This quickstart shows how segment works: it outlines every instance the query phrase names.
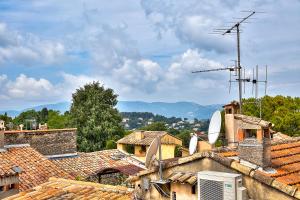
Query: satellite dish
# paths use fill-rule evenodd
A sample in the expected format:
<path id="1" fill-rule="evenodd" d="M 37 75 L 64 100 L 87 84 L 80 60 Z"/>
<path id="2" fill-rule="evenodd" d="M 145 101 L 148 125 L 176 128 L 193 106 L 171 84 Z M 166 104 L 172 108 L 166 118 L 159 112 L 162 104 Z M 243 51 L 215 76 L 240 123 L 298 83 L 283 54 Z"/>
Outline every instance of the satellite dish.
<path id="1" fill-rule="evenodd" d="M 221 112 L 219 111 L 215 111 L 211 118 L 208 131 L 208 139 L 210 144 L 214 144 L 217 140 L 219 136 L 221 128 Z"/>
<path id="2" fill-rule="evenodd" d="M 195 135 L 193 134 L 190 140 L 189 147 L 189 154 L 191 155 L 195 153 L 197 146 L 198 139 L 197 135 Z"/>
<path id="3" fill-rule="evenodd" d="M 145 167 L 148 168 L 149 168 L 150 164 L 153 159 L 154 156 L 155 158 L 158 149 L 159 143 L 158 138 L 155 138 L 151 143 L 148 149 L 146 154 Z"/>

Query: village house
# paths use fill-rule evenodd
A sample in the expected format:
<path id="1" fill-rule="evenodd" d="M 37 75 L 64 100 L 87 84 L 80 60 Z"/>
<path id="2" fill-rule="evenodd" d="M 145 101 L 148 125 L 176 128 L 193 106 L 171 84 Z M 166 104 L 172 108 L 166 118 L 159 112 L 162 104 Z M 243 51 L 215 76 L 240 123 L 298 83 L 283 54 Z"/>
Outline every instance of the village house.
<path id="1" fill-rule="evenodd" d="M 104 184 L 117 185 L 122 185 L 128 176 L 136 174 L 140 171 L 145 169 L 144 165 L 139 161 L 133 158 L 130 155 L 113 148 L 112 150 L 105 150 L 87 153 L 79 152 L 78 156 L 66 158 L 52 159 L 53 162 L 59 167 L 63 169 L 73 176 L 79 180 L 90 181 Z"/>
<path id="2" fill-rule="evenodd" d="M 156 137 L 160 137 L 161 139 L 162 159 L 167 159 L 176 157 L 175 156 L 175 151 L 176 147 L 182 147 L 182 140 L 164 131 L 134 131 L 134 132 L 117 141 L 117 149 L 121 151 L 123 151 L 134 154 L 135 157 L 142 161 L 145 161 L 146 153 L 151 143 Z"/>
<path id="3" fill-rule="evenodd" d="M 131 200 L 133 195 L 133 189 L 125 188 L 127 187 L 106 185 L 89 182 L 85 182 L 58 178 L 50 178 L 48 182 L 42 184 L 32 189 L 7 198 L 4 200 L 30 200 L 53 199 L 91 199 L 112 200 Z"/>
<path id="4" fill-rule="evenodd" d="M 280 133 L 275 133 L 271 130 L 273 124 L 258 118 L 237 114 L 236 115 L 234 110 L 226 110 L 227 114 L 231 115 L 229 121 L 227 115 L 226 122 L 232 123 L 227 126 L 226 138 L 231 145 L 227 147 L 213 148 L 212 144 L 210 149 L 204 150 L 199 147 L 204 141 L 198 142 L 198 152 L 193 155 L 167 161 L 163 161 L 163 180 L 159 186 L 156 181 L 159 180 L 158 167 L 154 166 L 147 170 L 141 171 L 135 176 L 131 176 L 127 181 L 137 185 L 141 185 L 144 192 L 144 199 L 198 199 L 197 180 L 197 172 L 203 171 L 222 172 L 237 174 L 242 174 L 242 185 L 245 187 L 248 198 L 261 200 L 282 199 L 280 200 L 295 199 L 300 199 L 300 160 L 298 155 L 300 151 L 300 138 L 292 138 Z"/>
<path id="5" fill-rule="evenodd" d="M 3 130 L 7 129 L 6 128 L 5 125 L 5 121 L 4 120 L 0 120 L 0 131 Z"/>

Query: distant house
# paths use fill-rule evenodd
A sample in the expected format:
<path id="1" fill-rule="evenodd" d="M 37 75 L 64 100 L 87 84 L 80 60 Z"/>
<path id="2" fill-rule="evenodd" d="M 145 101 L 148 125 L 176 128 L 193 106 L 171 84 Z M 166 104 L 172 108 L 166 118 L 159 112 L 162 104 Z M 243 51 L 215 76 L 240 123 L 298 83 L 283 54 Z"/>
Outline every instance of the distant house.
<path id="1" fill-rule="evenodd" d="M 1 120 L 0 121 L 0 130 L 5 130 L 6 129 L 5 125 L 5 121 Z"/>
<path id="2" fill-rule="evenodd" d="M 117 141 L 117 147 L 119 150 L 134 154 L 136 157 L 143 161 L 145 161 L 146 152 L 148 149 L 152 141 L 157 137 L 161 137 L 162 151 L 162 159 L 167 159 L 176 157 L 175 156 L 175 150 L 176 146 L 182 146 L 182 140 L 164 131 L 134 131 L 134 132 Z"/>

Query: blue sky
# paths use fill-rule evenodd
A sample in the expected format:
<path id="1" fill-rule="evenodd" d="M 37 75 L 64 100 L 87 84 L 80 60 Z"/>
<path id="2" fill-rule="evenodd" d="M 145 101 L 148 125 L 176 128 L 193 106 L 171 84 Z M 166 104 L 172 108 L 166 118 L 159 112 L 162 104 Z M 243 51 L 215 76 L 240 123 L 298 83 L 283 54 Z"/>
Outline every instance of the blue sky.
<path id="1" fill-rule="evenodd" d="M 156 0 L 113 0 L 107 1 L 101 0 L 34 0 L 30 1 L 14 0 L 1 0 L 0 5 L 0 109 L 19 109 L 38 104 L 52 103 L 70 100 L 75 89 L 87 83 L 95 80 L 115 90 L 121 100 L 164 101 L 168 102 L 185 101 L 192 101 L 202 104 L 224 103 L 238 97 L 235 89 L 228 95 L 228 83 L 229 73 L 219 72 L 195 75 L 189 72 L 197 69 L 229 66 L 233 64 L 231 60 L 236 59 L 235 36 L 209 35 L 212 29 L 235 21 L 234 17 L 240 17 L 246 15 L 241 10 L 253 10 L 266 11 L 266 14 L 259 14 L 242 27 L 243 31 L 241 36 L 242 66 L 246 68 L 247 75 L 251 76 L 252 68 L 258 64 L 263 75 L 264 66 L 269 65 L 269 80 L 268 95 L 278 95 L 276 94 L 299 96 L 300 77 L 300 0 L 270 0 L 254 1 L 218 0 L 214 1 L 194 0 L 179 1 L 171 0 L 162 1 Z M 246 97 L 251 96 L 251 85 L 247 85 Z"/>

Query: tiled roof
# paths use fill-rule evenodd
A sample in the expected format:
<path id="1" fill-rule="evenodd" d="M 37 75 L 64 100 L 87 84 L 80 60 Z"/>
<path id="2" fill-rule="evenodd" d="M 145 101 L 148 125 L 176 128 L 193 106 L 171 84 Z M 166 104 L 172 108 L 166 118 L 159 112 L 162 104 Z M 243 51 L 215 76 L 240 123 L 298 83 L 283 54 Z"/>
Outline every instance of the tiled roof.
<path id="1" fill-rule="evenodd" d="M 164 144 L 172 144 L 182 146 L 182 140 L 179 138 L 173 135 L 169 134 L 165 131 L 142 131 L 143 137 L 142 139 L 137 139 L 135 136 L 135 134 L 139 131 L 136 131 L 132 133 L 117 141 L 117 143 L 121 144 L 125 144 L 144 145 L 150 145 L 151 143 L 156 137 L 161 136 L 161 143 Z"/>
<path id="2" fill-rule="evenodd" d="M 7 148 L 7 151 L 0 153 L 0 169 L 7 169 L 7 166 L 18 166 L 22 171 L 19 176 L 20 180 L 20 190 L 23 191 L 29 189 L 45 182 L 51 177 L 74 178 L 63 170 L 58 167 L 53 163 L 45 157 L 35 150 L 29 146 L 24 146 L 22 147 L 13 147 Z"/>
<path id="3" fill-rule="evenodd" d="M 127 175 L 132 175 L 144 169 L 139 166 L 139 162 L 132 159 L 127 154 L 123 153 L 116 149 L 112 150 L 106 150 L 88 153 L 79 153 L 77 157 L 60 159 L 54 160 L 53 161 L 56 165 L 62 168 L 71 174 L 76 177 L 80 177 L 85 179 L 102 171 L 108 169 L 114 169 L 118 170 Z M 122 156 L 118 158 L 118 156 Z"/>
<path id="4" fill-rule="evenodd" d="M 22 192 L 16 195 L 7 198 L 4 200 L 28 200 L 57 199 L 76 199 L 97 200 L 130 200 L 132 195 L 132 190 L 125 187 L 119 186 L 113 186 L 94 183 L 88 182 L 84 182 L 64 179 L 50 178 L 49 181 L 39 186 L 25 192 Z"/>
<path id="5" fill-rule="evenodd" d="M 2 153 L 0 153 L 0 177 L 11 176 L 15 175 L 18 173 L 12 169 L 16 166 L 14 163 L 13 163 L 8 159 L 2 158 Z"/>
<path id="6" fill-rule="evenodd" d="M 266 128 L 268 128 L 272 126 L 272 123 L 268 121 L 263 120 L 259 118 L 253 116 L 249 116 L 240 114 L 236 114 L 235 113 L 234 118 L 240 120 L 245 123 L 248 124 L 256 125 Z"/>
<path id="7" fill-rule="evenodd" d="M 173 172 L 167 179 L 173 182 L 177 182 L 183 184 L 185 183 L 193 185 L 196 184 L 197 180 L 197 176 L 196 173 L 186 172 Z"/>
<path id="8" fill-rule="evenodd" d="M 124 144 L 128 144 L 145 145 L 150 145 L 153 140 L 158 136 L 162 136 L 168 134 L 167 132 L 163 131 L 143 131 L 144 138 L 140 140 L 139 140 L 135 138 L 135 133 L 137 132 L 134 132 L 126 136 L 119 140 L 118 141 L 117 143 Z"/>
<path id="9" fill-rule="evenodd" d="M 256 180 L 263 183 L 268 185 L 285 193 L 298 199 L 300 199 L 300 141 L 291 141 L 290 143 L 276 144 L 271 147 L 272 166 L 271 167 L 276 170 L 276 173 L 268 173 L 259 169 L 255 169 L 245 165 L 238 160 L 238 153 L 235 151 L 231 151 L 219 153 L 211 152 L 200 153 L 196 153 L 193 155 L 185 157 L 179 159 L 175 162 L 166 163 L 164 168 L 170 168 L 179 165 L 184 164 L 205 158 L 209 158 L 218 162 L 225 166 L 235 170 Z M 128 179 L 128 181 L 134 181 L 138 179 L 138 177 L 153 173 L 157 171 L 156 167 L 155 169 L 141 171 L 135 176 Z M 180 182 L 180 178 L 185 174 L 182 172 L 177 172 L 178 176 L 172 179 Z M 172 176 L 177 174 L 171 174 L 170 181 Z"/>

